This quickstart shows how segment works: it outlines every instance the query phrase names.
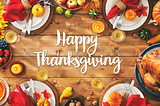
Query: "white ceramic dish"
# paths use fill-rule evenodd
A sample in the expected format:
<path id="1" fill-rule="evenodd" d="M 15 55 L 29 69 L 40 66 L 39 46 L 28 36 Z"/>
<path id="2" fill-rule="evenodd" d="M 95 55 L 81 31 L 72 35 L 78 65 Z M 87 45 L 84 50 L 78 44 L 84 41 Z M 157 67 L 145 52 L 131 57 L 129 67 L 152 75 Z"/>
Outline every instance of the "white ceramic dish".
<path id="1" fill-rule="evenodd" d="M 9 96 L 10 92 L 9 86 L 5 79 L 1 77 L 0 78 L 4 81 L 6 88 L 6 94 L 4 98 L 3 98 L 1 102 L 0 100 L 0 105 L 3 105 L 7 100 Z"/>
<path id="2" fill-rule="evenodd" d="M 36 92 L 39 93 L 43 92 L 44 90 L 48 90 L 46 91 L 52 95 L 52 97 L 50 97 L 49 102 L 50 100 L 51 106 L 55 106 L 56 105 L 56 101 L 55 96 L 52 90 L 45 84 L 39 81 L 34 81 L 35 89 Z M 25 82 L 21 84 L 20 85 L 23 91 L 25 90 L 24 83 L 27 83 Z M 29 85 L 30 87 L 30 81 L 27 81 L 27 82 Z"/>
<path id="3" fill-rule="evenodd" d="M 129 21 L 126 19 L 125 18 L 123 14 L 122 17 L 122 23 L 121 28 L 118 28 L 125 31 L 129 31 L 134 30 L 138 28 L 142 25 L 143 25 L 146 20 L 147 20 L 147 16 L 143 16 L 139 17 L 137 16 L 133 21 Z M 105 9 L 106 11 L 106 16 L 110 10 L 115 4 L 118 0 L 107 0 Z M 149 12 L 149 5 L 148 0 L 140 0 L 138 7 L 142 5 L 143 3 L 143 6 L 147 6 L 148 7 L 146 11 L 148 16 Z M 108 21 L 112 24 L 112 26 L 116 18 L 116 16 L 112 18 Z"/>
<path id="4" fill-rule="evenodd" d="M 31 29 L 31 31 L 38 29 L 44 25 L 48 19 L 50 14 L 50 6 L 45 6 L 45 12 L 43 16 L 39 17 L 37 17 L 33 16 L 32 24 Z M 20 21 L 18 20 L 14 22 L 11 22 L 11 24 L 12 24 L 17 28 L 21 30 L 22 30 L 25 25 L 25 19 L 22 21 Z M 26 26 L 26 29 L 28 29 L 28 26 Z"/>
<path id="5" fill-rule="evenodd" d="M 122 95 L 125 90 L 126 89 L 125 84 L 118 84 L 114 86 L 109 89 L 105 94 L 103 98 L 102 105 L 103 106 L 103 102 L 106 102 L 108 100 L 108 96 L 113 92 L 117 92 L 121 94 Z M 145 98 L 144 97 L 140 90 L 138 89 L 134 86 L 129 96 L 131 96 L 133 94 L 139 94 L 141 98 Z"/>

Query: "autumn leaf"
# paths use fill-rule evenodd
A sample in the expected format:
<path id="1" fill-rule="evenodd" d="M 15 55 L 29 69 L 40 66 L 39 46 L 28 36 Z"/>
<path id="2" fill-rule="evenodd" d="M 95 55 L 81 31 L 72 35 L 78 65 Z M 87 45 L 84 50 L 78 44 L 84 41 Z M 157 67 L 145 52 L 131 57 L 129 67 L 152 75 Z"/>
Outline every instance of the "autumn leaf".
<path id="1" fill-rule="evenodd" d="M 138 9 L 135 9 L 136 14 L 137 12 L 138 17 L 141 17 L 141 15 L 146 16 L 147 16 L 147 12 L 146 11 L 148 7 L 144 6 L 143 7 L 143 3 Z"/>
<path id="2" fill-rule="evenodd" d="M 95 2 L 95 6 L 96 8 L 100 8 L 101 4 L 100 2 Z"/>
<path id="3" fill-rule="evenodd" d="M 46 99 L 49 99 L 52 95 L 51 94 L 46 91 L 48 90 L 44 90 L 42 93 Z"/>
<path id="4" fill-rule="evenodd" d="M 87 10 L 89 7 L 89 2 L 87 2 L 83 7 L 82 5 L 83 10 Z"/>
<path id="5" fill-rule="evenodd" d="M 99 2 L 99 0 L 90 0 L 93 2 Z"/>
<path id="6" fill-rule="evenodd" d="M 36 98 L 39 100 L 41 96 L 40 95 L 39 93 L 35 92 Z"/>

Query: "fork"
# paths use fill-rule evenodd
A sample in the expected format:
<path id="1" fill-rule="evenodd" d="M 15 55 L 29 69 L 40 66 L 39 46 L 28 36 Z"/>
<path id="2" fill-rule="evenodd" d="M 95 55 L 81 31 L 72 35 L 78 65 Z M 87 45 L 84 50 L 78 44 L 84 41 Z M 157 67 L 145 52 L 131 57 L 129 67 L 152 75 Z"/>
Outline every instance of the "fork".
<path id="1" fill-rule="evenodd" d="M 119 28 L 121 28 L 122 22 L 122 18 L 123 12 L 121 12 L 117 14 L 121 17 L 120 18 L 118 22 L 116 27 Z"/>
<path id="2" fill-rule="evenodd" d="M 24 37 L 26 33 L 26 26 L 29 18 L 30 12 L 31 14 L 31 9 L 29 9 L 25 20 L 25 25 L 21 32 L 21 36 L 23 36 Z"/>
<path id="3" fill-rule="evenodd" d="M 30 99 L 33 105 L 36 106 L 36 105 L 31 95 L 30 94 L 30 88 L 28 83 L 26 83 L 28 82 L 24 83 L 25 90 L 24 91 L 28 94 L 30 95 Z"/>
<path id="4" fill-rule="evenodd" d="M 124 97 L 122 98 L 122 103 L 124 100 L 125 99 L 126 91 L 127 91 L 130 82 L 130 79 L 126 79 L 126 81 L 125 81 L 125 87 L 126 88 L 125 91 L 123 93 L 122 97 Z M 122 105 L 119 105 L 122 106 Z M 121 104 L 123 104 L 121 103 Z"/>

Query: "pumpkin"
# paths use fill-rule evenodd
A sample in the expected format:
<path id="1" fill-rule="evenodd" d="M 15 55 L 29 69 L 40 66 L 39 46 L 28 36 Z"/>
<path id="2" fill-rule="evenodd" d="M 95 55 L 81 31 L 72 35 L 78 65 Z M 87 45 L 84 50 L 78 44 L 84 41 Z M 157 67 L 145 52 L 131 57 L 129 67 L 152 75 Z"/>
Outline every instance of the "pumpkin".
<path id="1" fill-rule="evenodd" d="M 141 39 L 146 40 L 150 39 L 151 35 L 151 31 L 148 29 L 142 29 L 140 32 L 140 36 L 139 34 L 140 38 L 143 38 Z"/>
<path id="2" fill-rule="evenodd" d="M 50 101 L 49 103 L 48 99 L 44 98 L 40 98 L 37 103 L 37 106 L 50 106 Z"/>
<path id="3" fill-rule="evenodd" d="M 35 5 L 34 5 L 32 9 L 32 13 L 35 17 L 39 17 L 43 15 L 45 13 L 45 9 L 42 5 L 38 4 L 37 4 Z"/>
<path id="4" fill-rule="evenodd" d="M 125 13 L 125 17 L 127 20 L 131 20 L 130 21 L 135 19 L 136 17 L 136 13 L 133 9 L 129 9 L 128 10 L 127 9 Z"/>
<path id="5" fill-rule="evenodd" d="M 158 1 L 153 8 L 153 12 L 152 13 L 153 19 L 157 21 L 160 26 L 160 1 Z"/>
<path id="6" fill-rule="evenodd" d="M 94 9 L 90 9 L 89 14 L 90 17 L 94 19 L 98 17 L 100 13 L 96 10 Z"/>
<path id="7" fill-rule="evenodd" d="M 121 104 L 122 100 L 122 96 L 117 92 L 114 92 L 110 94 L 108 98 L 108 103 L 112 106 L 119 106 Z"/>

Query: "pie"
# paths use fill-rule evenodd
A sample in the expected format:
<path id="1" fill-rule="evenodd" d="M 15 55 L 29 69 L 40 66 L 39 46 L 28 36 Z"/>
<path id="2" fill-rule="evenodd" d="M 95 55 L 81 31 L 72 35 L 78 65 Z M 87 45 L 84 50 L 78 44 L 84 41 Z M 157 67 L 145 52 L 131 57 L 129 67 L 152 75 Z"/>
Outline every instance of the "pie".
<path id="1" fill-rule="evenodd" d="M 1 102 L 4 97 L 6 92 L 6 87 L 4 82 L 2 82 L 4 81 L 0 79 L 0 100 Z"/>

